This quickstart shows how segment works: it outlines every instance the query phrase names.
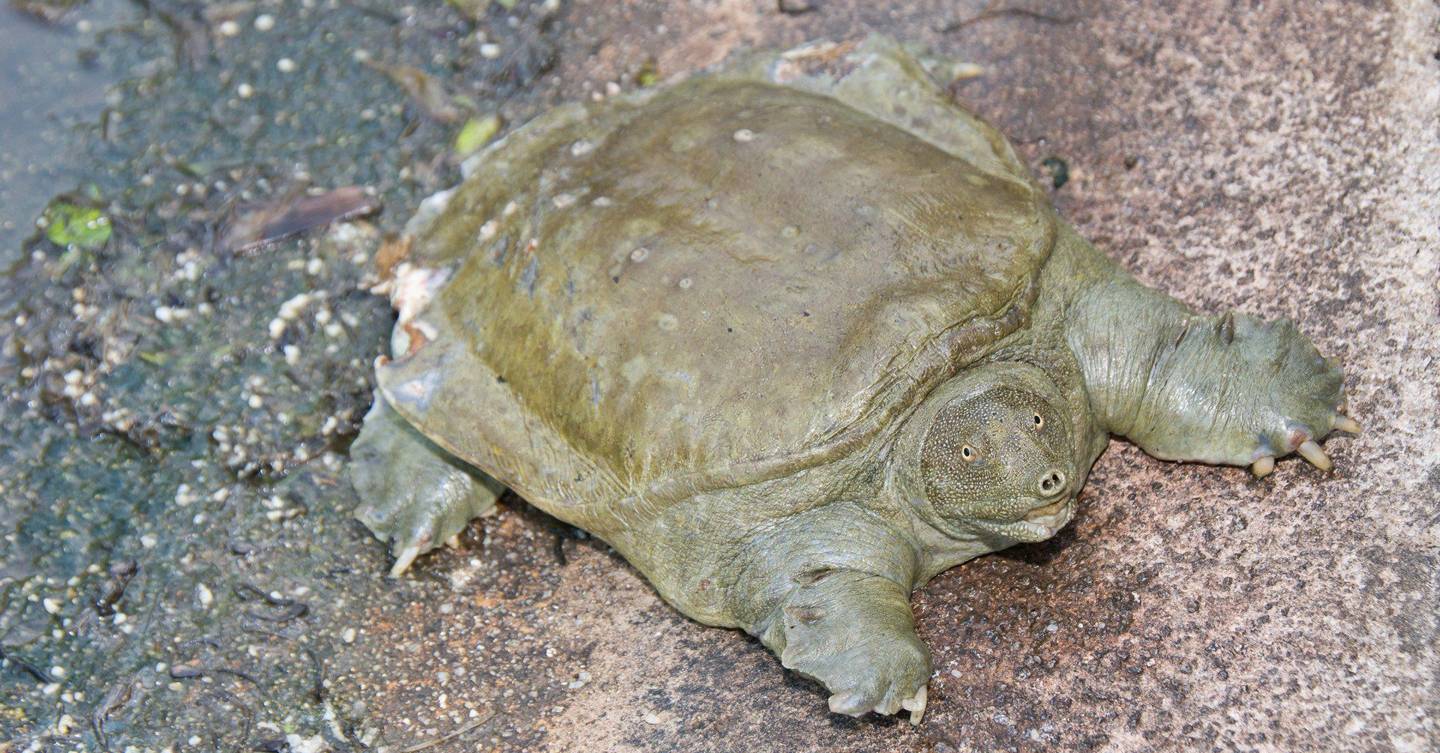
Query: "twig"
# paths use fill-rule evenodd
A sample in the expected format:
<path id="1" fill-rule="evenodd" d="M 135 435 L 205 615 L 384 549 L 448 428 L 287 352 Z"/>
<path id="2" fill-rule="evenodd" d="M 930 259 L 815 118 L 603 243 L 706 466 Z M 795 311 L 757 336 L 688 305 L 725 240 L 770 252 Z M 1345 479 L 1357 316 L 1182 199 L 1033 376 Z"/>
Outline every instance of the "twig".
<path id="1" fill-rule="evenodd" d="M 108 752 L 110 748 L 105 726 L 112 712 L 128 703 L 132 695 L 134 687 L 134 679 L 130 678 L 109 688 L 92 716 L 92 725 L 102 750 Z"/>
<path id="2" fill-rule="evenodd" d="M 1056 25 L 1070 24 L 1080 20 L 1080 16 L 1054 16 L 1037 11 L 1014 7 L 996 9 L 988 8 L 967 19 L 952 22 L 939 29 L 940 33 L 949 33 L 960 30 L 981 22 L 1010 16 L 1019 17 Z"/>
<path id="3" fill-rule="evenodd" d="M 0 649 L 0 661 L 8 661 L 12 663 L 17 667 L 33 677 L 37 681 L 48 684 L 55 681 L 47 672 L 35 665 L 29 662 L 24 660 L 13 654 L 7 654 L 2 646 Z"/>
<path id="4" fill-rule="evenodd" d="M 462 736 L 490 721 L 495 715 L 493 711 L 489 711 L 473 721 L 451 732 L 428 741 L 420 743 L 401 749 L 396 753 L 417 753 L 456 738 Z"/>

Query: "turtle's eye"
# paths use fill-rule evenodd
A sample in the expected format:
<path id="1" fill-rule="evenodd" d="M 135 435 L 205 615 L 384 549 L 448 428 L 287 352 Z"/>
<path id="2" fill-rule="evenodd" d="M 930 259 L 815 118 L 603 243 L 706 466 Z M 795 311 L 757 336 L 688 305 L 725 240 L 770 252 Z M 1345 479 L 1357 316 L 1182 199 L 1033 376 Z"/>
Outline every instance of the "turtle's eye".
<path id="1" fill-rule="evenodd" d="M 973 462 L 978 456 L 978 452 L 969 445 L 964 445 L 961 450 L 961 457 L 967 462 Z"/>
<path id="2" fill-rule="evenodd" d="M 1033 421 L 1036 431 L 1043 429 L 1044 425 L 1044 419 L 1038 412 L 1033 414 Z"/>

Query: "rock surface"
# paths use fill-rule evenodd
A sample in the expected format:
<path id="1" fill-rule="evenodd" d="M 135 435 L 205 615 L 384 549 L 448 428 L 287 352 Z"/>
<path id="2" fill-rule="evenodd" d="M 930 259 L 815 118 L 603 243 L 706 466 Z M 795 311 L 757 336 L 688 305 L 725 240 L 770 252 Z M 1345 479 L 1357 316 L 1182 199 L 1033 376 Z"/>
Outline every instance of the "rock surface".
<path id="1" fill-rule="evenodd" d="M 460 548 L 422 558 L 406 580 L 385 581 L 383 549 L 346 516 L 354 501 L 340 471 L 345 435 L 363 409 L 367 361 L 384 343 L 384 307 L 354 291 L 363 267 L 348 262 L 338 239 L 284 244 L 255 257 L 195 256 L 215 285 L 253 286 L 213 304 L 223 328 L 199 331 L 198 315 L 136 345 L 173 393 L 156 395 L 123 366 L 98 378 L 107 395 L 128 395 L 146 433 L 102 434 L 78 447 L 95 467 L 56 481 L 36 469 L 64 466 L 66 422 L 11 395 L 4 417 L 0 571 L 0 646 L 47 677 L 28 677 L 13 660 L 0 669 L 0 734 L 93 749 L 288 746 L 293 750 L 399 749 L 439 740 L 427 750 L 686 751 L 1437 750 L 1440 739 L 1440 388 L 1434 375 L 1440 348 L 1440 15 L 1434 3 L 1035 2 L 1016 4 L 815 0 L 807 13 L 783 13 L 772 0 L 663 3 L 590 1 L 565 4 L 554 20 L 518 22 L 497 58 L 480 49 L 445 82 L 459 91 L 477 69 L 515 121 L 546 101 L 590 96 L 703 67 L 746 45 L 782 46 L 881 31 L 979 65 L 983 74 L 955 84 L 955 94 L 1010 135 L 1037 174 L 1051 174 L 1060 211 L 1143 280 L 1202 308 L 1289 317 L 1346 366 L 1350 411 L 1368 432 L 1327 444 L 1338 469 L 1329 476 L 1293 459 L 1259 483 L 1242 470 L 1161 463 L 1118 441 L 1098 462 L 1074 523 L 1055 540 L 983 558 L 942 575 L 915 596 L 916 613 L 937 665 L 925 724 L 829 716 L 820 687 L 787 674 L 753 639 L 680 618 L 616 555 L 512 498 L 465 533 Z M 405 178 L 383 165 L 337 165 L 342 146 L 319 139 L 309 169 L 320 179 L 374 183 L 393 201 L 412 199 L 453 179 L 432 151 L 404 152 Z M 420 60 L 446 55 L 449 24 L 376 30 L 370 48 L 393 41 Z M 140 570 L 117 603 L 136 631 L 89 610 L 90 588 L 104 596 L 132 558 Z M 287 333 L 272 344 L 266 325 L 287 300 L 324 289 Z M 247 472 L 240 441 L 214 439 L 216 428 L 264 429 L 243 446 L 285 471 Z M 47 559 L 39 532 L 66 528 L 88 543 L 68 559 Z M 72 305 L 69 286 L 26 290 L 31 318 Z M 365 127 L 377 139 L 415 131 L 383 108 Z M 322 38 L 289 26 L 294 7 L 275 7 L 297 50 Z M 333 341 L 310 316 L 324 306 L 347 325 Z M 332 102 L 379 101 L 381 95 L 329 84 Z M 158 264 L 157 276 L 184 275 L 183 242 Z M 190 359 L 218 342 L 235 344 L 220 360 Z M 339 430 L 310 425 L 320 410 L 343 416 Z M 395 228 L 410 208 L 390 205 L 380 223 Z M 287 86 L 267 63 L 257 87 Z M 102 498 L 123 501 L 124 515 L 97 513 Z M 317 138 L 298 114 L 295 139 Z M 6 352 L 0 375 L 23 373 Z M 505 28 L 496 3 L 485 23 Z"/>

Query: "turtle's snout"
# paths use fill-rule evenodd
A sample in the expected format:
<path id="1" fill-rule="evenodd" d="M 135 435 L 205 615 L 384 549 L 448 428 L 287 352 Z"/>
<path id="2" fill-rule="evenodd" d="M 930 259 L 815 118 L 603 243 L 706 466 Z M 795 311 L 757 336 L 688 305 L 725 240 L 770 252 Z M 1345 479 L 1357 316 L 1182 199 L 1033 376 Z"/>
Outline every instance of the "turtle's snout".
<path id="1" fill-rule="evenodd" d="M 1065 493 L 1067 477 L 1064 472 L 1058 469 L 1051 469 L 1042 474 L 1036 485 L 1037 490 L 1041 498 L 1048 500 Z"/>

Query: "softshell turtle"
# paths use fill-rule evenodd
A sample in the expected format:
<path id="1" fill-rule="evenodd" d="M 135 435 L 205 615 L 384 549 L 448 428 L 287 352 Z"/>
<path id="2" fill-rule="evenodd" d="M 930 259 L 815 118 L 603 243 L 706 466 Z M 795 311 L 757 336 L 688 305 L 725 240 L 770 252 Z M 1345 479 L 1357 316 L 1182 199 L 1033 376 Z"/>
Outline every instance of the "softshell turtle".
<path id="1" fill-rule="evenodd" d="M 1052 536 L 1071 519 L 1078 490 L 1111 434 L 1123 436 L 1158 458 L 1249 466 L 1261 477 L 1292 451 L 1328 469 L 1319 441 L 1333 430 L 1359 429 L 1343 412 L 1342 372 L 1288 322 L 1268 324 L 1241 314 L 1204 316 L 1140 284 L 1061 221 L 1003 136 L 948 97 L 917 56 L 886 39 L 822 45 L 742 61 L 670 86 L 551 110 L 469 161 L 462 185 L 427 202 L 410 226 L 411 252 L 385 285 L 399 311 L 390 358 L 377 361 L 378 396 L 351 453 L 361 521 L 396 551 L 395 574 L 491 508 L 503 487 L 613 545 L 676 609 L 705 624 L 746 629 L 777 654 L 785 666 L 825 685 L 834 712 L 922 715 L 932 663 L 913 626 L 909 593 L 935 575 L 980 554 Z"/>

